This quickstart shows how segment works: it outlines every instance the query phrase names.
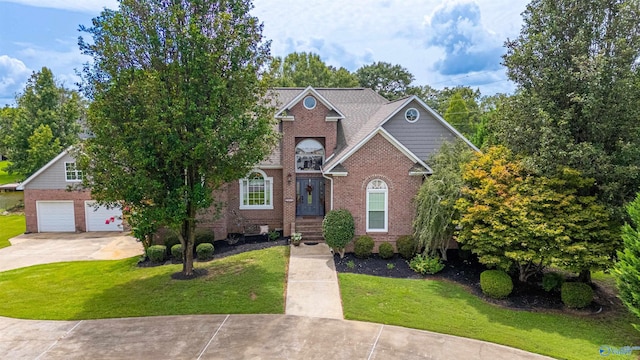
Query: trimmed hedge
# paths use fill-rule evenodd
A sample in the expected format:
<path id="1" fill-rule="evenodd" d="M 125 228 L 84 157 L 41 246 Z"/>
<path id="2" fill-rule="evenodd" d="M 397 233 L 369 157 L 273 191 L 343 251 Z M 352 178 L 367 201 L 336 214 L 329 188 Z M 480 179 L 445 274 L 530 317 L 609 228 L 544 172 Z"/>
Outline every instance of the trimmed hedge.
<path id="1" fill-rule="evenodd" d="M 502 299 L 507 297 L 513 290 L 513 283 L 511 277 L 506 272 L 499 270 L 486 270 L 481 273 L 480 278 L 480 283 L 483 293 L 488 296 L 495 299 Z"/>
<path id="2" fill-rule="evenodd" d="M 171 247 L 171 254 L 174 259 L 178 261 L 182 261 L 182 245 L 180 244 L 176 244 Z"/>
<path id="3" fill-rule="evenodd" d="M 213 244 L 215 240 L 215 237 L 213 232 L 207 229 L 197 229 L 195 232 L 194 247 L 196 247 L 201 244 L 206 243 Z"/>
<path id="4" fill-rule="evenodd" d="M 330 210 L 325 216 L 322 225 L 323 236 L 327 245 L 340 253 L 340 257 L 343 258 L 344 254 L 344 248 L 352 241 L 355 234 L 355 222 L 351 213 L 345 209 Z"/>
<path id="5" fill-rule="evenodd" d="M 369 236 L 364 235 L 359 237 L 355 242 L 354 252 L 356 257 L 364 259 L 369 257 L 371 254 L 375 245 L 374 240 Z"/>
<path id="6" fill-rule="evenodd" d="M 160 263 L 158 262 L 163 262 L 166 258 L 166 246 L 162 245 L 153 245 L 149 247 L 148 246 L 146 253 L 149 259 L 153 262 Z"/>
<path id="7" fill-rule="evenodd" d="M 171 249 L 174 245 L 179 244 L 180 244 L 179 235 L 172 230 L 167 230 L 167 231 L 164 237 L 164 245 L 165 245 L 167 249 Z"/>
<path id="8" fill-rule="evenodd" d="M 565 282 L 561 287 L 561 297 L 562 301 L 567 307 L 577 309 L 583 308 L 587 306 L 592 302 L 593 298 L 593 290 L 588 284 L 580 282 Z"/>
<path id="9" fill-rule="evenodd" d="M 394 249 L 392 244 L 388 242 L 384 242 L 382 243 L 381 243 L 378 249 L 379 255 L 382 259 L 389 259 L 393 257 L 394 253 Z"/>
<path id="10" fill-rule="evenodd" d="M 213 244 L 207 243 L 200 243 L 196 248 L 197 259 L 203 261 L 207 260 L 211 258 L 214 252 L 214 248 Z"/>
<path id="11" fill-rule="evenodd" d="M 408 260 L 413 258 L 417 251 L 417 242 L 412 235 L 405 235 L 399 237 L 396 242 L 396 247 L 397 245 L 398 252 L 403 258 Z"/>

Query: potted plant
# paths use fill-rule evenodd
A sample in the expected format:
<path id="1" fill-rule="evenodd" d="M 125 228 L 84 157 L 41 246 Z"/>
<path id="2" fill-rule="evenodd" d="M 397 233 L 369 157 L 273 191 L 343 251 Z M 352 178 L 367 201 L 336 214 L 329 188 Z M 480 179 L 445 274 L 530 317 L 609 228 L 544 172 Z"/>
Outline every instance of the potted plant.
<path id="1" fill-rule="evenodd" d="M 296 232 L 291 234 L 291 243 L 295 246 L 299 246 L 301 242 L 302 238 L 302 234 L 298 232 Z"/>

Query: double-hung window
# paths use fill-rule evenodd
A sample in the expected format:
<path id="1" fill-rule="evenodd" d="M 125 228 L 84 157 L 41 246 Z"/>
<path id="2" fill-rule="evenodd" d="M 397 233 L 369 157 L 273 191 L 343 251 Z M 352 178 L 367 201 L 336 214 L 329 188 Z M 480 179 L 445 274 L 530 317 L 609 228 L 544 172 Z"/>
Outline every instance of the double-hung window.
<path id="1" fill-rule="evenodd" d="M 367 185 L 366 200 L 366 227 L 368 232 L 384 232 L 388 231 L 388 188 L 386 183 L 379 179 L 374 179 Z"/>
<path id="2" fill-rule="evenodd" d="M 260 170 L 253 170 L 247 177 L 240 180 L 240 209 L 273 209 L 273 178 L 265 176 L 267 174 Z"/>

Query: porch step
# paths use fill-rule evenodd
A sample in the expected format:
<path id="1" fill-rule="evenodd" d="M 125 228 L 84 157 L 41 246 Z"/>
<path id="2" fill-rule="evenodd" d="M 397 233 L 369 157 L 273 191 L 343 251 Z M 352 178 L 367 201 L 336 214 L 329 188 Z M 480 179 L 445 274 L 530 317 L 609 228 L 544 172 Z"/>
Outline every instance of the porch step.
<path id="1" fill-rule="evenodd" d="M 324 241 L 322 234 L 322 217 L 315 218 L 296 218 L 296 232 L 302 233 L 302 241 Z"/>

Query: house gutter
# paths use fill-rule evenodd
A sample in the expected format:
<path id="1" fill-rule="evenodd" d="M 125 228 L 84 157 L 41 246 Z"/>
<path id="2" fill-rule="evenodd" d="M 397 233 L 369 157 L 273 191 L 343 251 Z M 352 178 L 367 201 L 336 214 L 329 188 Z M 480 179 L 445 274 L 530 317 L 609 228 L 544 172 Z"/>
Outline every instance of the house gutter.
<path id="1" fill-rule="evenodd" d="M 322 172 L 323 171 L 322 174 L 323 178 L 328 179 L 330 182 L 330 189 L 331 193 L 330 202 L 330 210 L 333 210 L 333 200 L 334 196 L 333 185 L 333 178 L 331 177 L 326 176 L 321 167 Z"/>

